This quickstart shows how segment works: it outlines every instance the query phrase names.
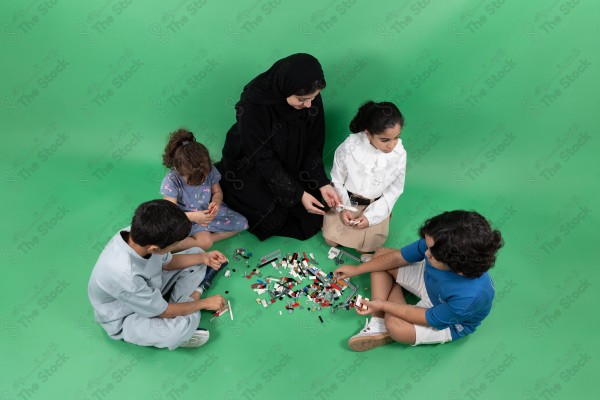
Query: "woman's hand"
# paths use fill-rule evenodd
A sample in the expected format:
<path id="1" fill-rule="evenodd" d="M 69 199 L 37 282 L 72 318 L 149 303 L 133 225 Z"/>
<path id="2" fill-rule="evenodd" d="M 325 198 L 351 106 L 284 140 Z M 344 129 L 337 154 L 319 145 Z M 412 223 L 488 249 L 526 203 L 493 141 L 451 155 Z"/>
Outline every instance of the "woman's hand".
<path id="1" fill-rule="evenodd" d="M 322 215 L 326 214 L 325 213 L 322 209 L 316 207 L 319 207 L 324 208 L 324 207 L 321 202 L 320 202 L 313 196 L 307 192 L 304 192 L 301 201 L 306 210 L 310 213 Z"/>
<path id="2" fill-rule="evenodd" d="M 342 202 L 337 192 L 331 185 L 332 184 L 328 184 L 323 186 L 319 189 L 324 200 L 330 208 L 336 207 L 342 204 Z"/>

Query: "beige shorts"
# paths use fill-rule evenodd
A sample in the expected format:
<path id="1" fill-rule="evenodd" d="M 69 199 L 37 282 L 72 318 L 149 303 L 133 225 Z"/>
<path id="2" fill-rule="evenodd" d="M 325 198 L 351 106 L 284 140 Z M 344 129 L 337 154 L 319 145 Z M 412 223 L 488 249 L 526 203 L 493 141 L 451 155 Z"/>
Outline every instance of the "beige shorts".
<path id="1" fill-rule="evenodd" d="M 389 230 L 389 217 L 379 224 L 362 229 L 351 227 L 344 225 L 338 212 L 333 207 L 324 217 L 322 232 L 325 239 L 335 242 L 342 246 L 355 249 L 360 252 L 373 252 L 383 245 L 387 239 Z M 368 206 L 358 206 L 359 210 L 362 211 Z"/>
<path id="2" fill-rule="evenodd" d="M 421 299 L 416 305 L 423 308 L 430 308 L 433 306 L 430 300 L 425 287 L 424 281 L 425 259 L 423 261 L 407 265 L 407 266 L 398 268 L 398 274 L 395 281 L 401 286 L 416 296 Z M 417 325 L 415 323 L 416 338 L 415 345 L 424 344 L 432 344 L 450 342 L 452 339 L 450 328 L 439 330 L 432 327 Z"/>

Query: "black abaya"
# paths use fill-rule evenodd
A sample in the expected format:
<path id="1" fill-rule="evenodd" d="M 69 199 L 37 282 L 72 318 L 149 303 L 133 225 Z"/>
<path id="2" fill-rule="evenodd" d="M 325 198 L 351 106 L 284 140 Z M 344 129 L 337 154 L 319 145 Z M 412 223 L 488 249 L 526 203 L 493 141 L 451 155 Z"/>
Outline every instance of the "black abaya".
<path id="1" fill-rule="evenodd" d="M 306 54 L 297 54 L 278 61 L 267 71 L 257 77 L 245 87 L 240 100 L 236 105 L 237 121 L 227 133 L 221 162 L 216 165 L 222 175 L 221 185 L 225 200 L 230 207 L 247 217 L 250 226 L 249 230 L 262 240 L 275 235 L 290 237 L 302 240 L 309 238 L 322 228 L 322 216 L 308 213 L 300 201 L 305 190 L 320 200 L 319 188 L 330 183 L 324 171 L 322 156 L 325 134 L 325 127 L 322 100 L 320 94 L 313 100 L 310 108 L 295 110 L 285 100 L 302 86 L 317 80 L 324 80 L 320 65 L 314 57 Z"/>

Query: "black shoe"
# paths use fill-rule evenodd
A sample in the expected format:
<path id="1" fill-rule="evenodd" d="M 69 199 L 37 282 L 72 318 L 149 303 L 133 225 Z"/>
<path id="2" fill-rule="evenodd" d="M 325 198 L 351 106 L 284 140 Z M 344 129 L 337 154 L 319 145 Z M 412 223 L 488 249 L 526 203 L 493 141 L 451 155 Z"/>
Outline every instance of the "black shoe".
<path id="1" fill-rule="evenodd" d="M 207 266 L 208 271 L 207 271 L 203 280 L 199 286 L 202 291 L 203 292 L 207 290 L 211 287 L 212 281 L 221 270 L 228 265 L 228 262 L 224 262 L 226 263 L 221 264 L 220 269 L 216 270 Z"/>

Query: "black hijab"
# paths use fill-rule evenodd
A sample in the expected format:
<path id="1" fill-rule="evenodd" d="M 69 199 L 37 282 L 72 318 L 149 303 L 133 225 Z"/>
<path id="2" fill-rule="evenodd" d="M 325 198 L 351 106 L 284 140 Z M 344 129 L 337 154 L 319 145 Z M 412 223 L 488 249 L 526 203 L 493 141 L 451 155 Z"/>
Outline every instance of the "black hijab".
<path id="1" fill-rule="evenodd" d="M 262 240 L 274 235 L 287 236 L 303 240 L 313 235 L 321 229 L 322 219 L 319 215 L 308 214 L 300 201 L 305 191 L 318 198 L 320 194 L 318 188 L 330 183 L 323 168 L 322 156 L 325 133 L 325 124 L 322 100 L 320 94 L 315 97 L 310 108 L 295 109 L 286 102 L 287 97 L 298 94 L 300 89 L 320 80 L 324 82 L 324 74 L 316 57 L 303 53 L 292 55 L 275 62 L 268 70 L 257 76 L 245 86 L 236 107 L 237 121 L 228 131 L 222 153 L 223 157 L 217 167 L 223 175 L 221 184 L 227 204 L 248 218 L 251 231 Z"/>
<path id="2" fill-rule="evenodd" d="M 236 106 L 238 110 L 248 103 L 273 106 L 284 119 L 293 120 L 301 117 L 308 112 L 308 109 L 297 110 L 289 105 L 285 99 L 294 94 L 301 88 L 316 81 L 325 81 L 323 72 L 320 63 L 314 56 L 304 53 L 297 53 L 277 61 L 266 71 L 260 74 L 245 86 L 240 99 Z"/>

